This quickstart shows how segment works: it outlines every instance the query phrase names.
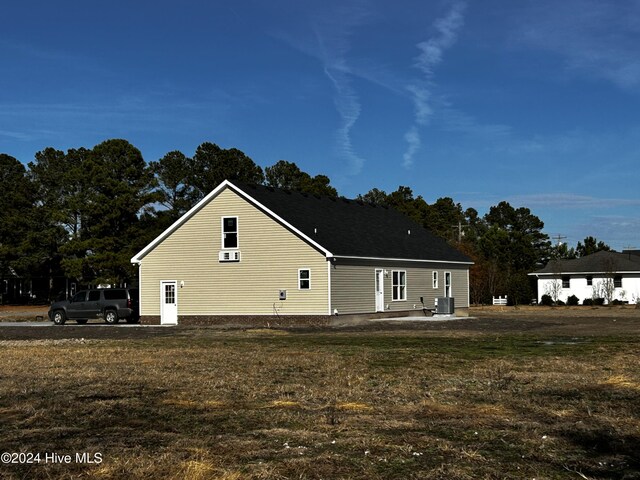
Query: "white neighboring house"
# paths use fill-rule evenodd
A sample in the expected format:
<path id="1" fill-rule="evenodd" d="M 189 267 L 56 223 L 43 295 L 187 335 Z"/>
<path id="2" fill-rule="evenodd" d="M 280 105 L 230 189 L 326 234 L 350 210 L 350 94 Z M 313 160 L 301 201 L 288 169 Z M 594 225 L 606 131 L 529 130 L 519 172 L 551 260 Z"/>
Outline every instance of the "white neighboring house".
<path id="1" fill-rule="evenodd" d="M 570 296 L 575 295 L 581 303 L 586 299 L 604 298 L 606 303 L 616 300 L 624 301 L 634 304 L 640 302 L 640 250 L 626 250 L 621 253 L 616 252 L 602 251 L 576 259 L 551 261 L 542 269 L 528 275 L 537 276 L 538 300 L 539 304 L 543 295 L 549 295 L 553 300 L 566 302 Z"/>

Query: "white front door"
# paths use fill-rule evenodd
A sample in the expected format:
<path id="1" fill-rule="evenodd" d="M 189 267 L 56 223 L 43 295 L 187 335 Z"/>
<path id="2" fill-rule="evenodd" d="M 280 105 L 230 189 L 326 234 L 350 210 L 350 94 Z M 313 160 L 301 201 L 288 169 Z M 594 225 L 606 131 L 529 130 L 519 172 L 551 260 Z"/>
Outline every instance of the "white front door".
<path id="1" fill-rule="evenodd" d="M 161 325 L 174 325 L 178 323 L 177 308 L 177 281 L 161 281 Z"/>
<path id="2" fill-rule="evenodd" d="M 381 312 L 384 311 L 384 271 L 381 269 L 375 269 L 375 307 L 377 312 Z"/>

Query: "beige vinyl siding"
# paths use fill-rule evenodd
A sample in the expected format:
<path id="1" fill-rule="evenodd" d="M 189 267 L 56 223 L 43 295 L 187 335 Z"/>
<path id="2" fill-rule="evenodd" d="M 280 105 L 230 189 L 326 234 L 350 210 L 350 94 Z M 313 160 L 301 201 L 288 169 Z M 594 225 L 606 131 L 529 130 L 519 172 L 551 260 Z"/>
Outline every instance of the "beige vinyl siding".
<path id="1" fill-rule="evenodd" d="M 178 315 L 217 315 L 328 314 L 328 271 L 325 256 L 244 199 L 229 189 L 225 189 L 157 246 L 142 259 L 140 269 L 141 315 L 160 315 L 160 281 L 165 280 L 178 280 Z M 222 217 L 233 216 L 238 218 L 238 239 L 241 261 L 220 263 L 218 255 L 222 248 Z M 301 267 L 311 270 L 311 290 L 298 290 L 298 271 Z M 287 300 L 279 300 L 280 289 L 287 290 Z"/>
<path id="2" fill-rule="evenodd" d="M 452 272 L 452 295 L 455 299 L 455 307 L 468 307 L 469 296 L 467 275 L 468 266 L 454 264 L 382 261 L 368 260 L 347 260 L 338 258 L 331 268 L 331 289 L 332 309 L 337 309 L 340 314 L 368 313 L 375 312 L 375 269 L 384 269 L 387 273 L 384 277 L 384 297 L 385 311 L 406 311 L 423 309 L 419 297 L 423 297 L 425 308 L 434 309 L 435 298 L 444 296 L 444 271 Z M 406 300 L 392 301 L 392 272 L 396 270 L 406 271 Z M 438 289 L 432 289 L 432 271 L 438 271 Z"/>
<path id="3" fill-rule="evenodd" d="M 458 268 L 454 269 L 449 269 L 452 273 L 452 295 L 455 299 L 455 306 L 458 307 L 465 308 L 469 307 L 469 288 L 468 269 L 461 269 Z"/>
<path id="4" fill-rule="evenodd" d="M 436 298 L 445 296 L 445 272 L 451 272 L 451 295 L 454 299 L 455 307 L 465 308 L 469 306 L 468 269 L 469 268 L 462 268 L 458 265 L 448 265 L 437 264 L 429 267 L 429 278 L 428 291 L 425 297 L 425 305 L 429 308 L 434 308 Z M 432 279 L 432 271 L 438 271 L 438 288 L 433 290 Z"/>
<path id="5" fill-rule="evenodd" d="M 331 270 L 331 293 L 332 309 L 337 309 L 339 314 L 345 314 L 375 312 L 375 267 L 370 266 L 346 265 L 337 263 L 332 265 Z M 387 280 L 385 277 L 385 291 Z"/>

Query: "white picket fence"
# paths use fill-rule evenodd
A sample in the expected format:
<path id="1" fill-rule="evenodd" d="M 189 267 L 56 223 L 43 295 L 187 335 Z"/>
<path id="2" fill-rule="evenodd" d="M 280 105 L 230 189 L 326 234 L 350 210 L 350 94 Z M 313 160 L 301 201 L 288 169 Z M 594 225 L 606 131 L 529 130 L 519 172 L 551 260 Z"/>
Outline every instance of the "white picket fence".
<path id="1" fill-rule="evenodd" d="M 493 305 L 502 305 L 506 306 L 507 304 L 507 298 L 506 294 L 503 298 L 502 296 L 497 297 L 493 297 Z"/>

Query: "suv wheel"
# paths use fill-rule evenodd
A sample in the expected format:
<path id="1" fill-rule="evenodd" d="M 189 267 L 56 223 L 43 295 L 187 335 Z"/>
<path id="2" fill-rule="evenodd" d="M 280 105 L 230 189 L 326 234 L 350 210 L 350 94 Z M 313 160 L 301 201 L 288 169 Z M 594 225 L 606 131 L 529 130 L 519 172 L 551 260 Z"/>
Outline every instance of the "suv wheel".
<path id="1" fill-rule="evenodd" d="M 57 310 L 53 312 L 53 317 L 52 317 L 54 325 L 64 325 L 66 321 L 66 316 L 64 311 L 62 310 Z"/>
<path id="2" fill-rule="evenodd" d="M 118 316 L 116 311 L 112 310 L 106 310 L 104 318 L 105 318 L 105 322 L 109 324 L 117 324 L 119 320 Z"/>

